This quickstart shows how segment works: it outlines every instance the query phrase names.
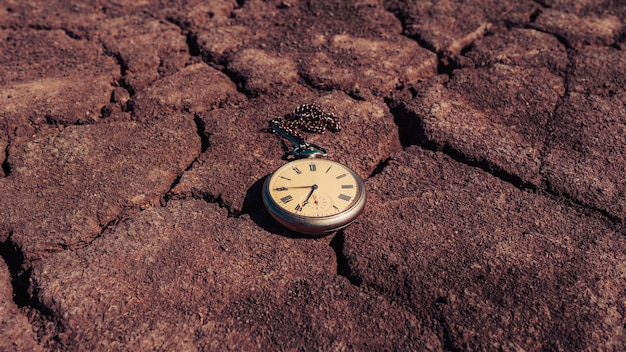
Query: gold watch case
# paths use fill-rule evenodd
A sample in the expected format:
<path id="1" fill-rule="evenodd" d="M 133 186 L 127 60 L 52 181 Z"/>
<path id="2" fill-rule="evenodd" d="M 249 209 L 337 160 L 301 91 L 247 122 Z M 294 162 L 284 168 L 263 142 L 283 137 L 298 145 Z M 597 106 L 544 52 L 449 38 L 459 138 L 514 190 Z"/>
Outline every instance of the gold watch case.
<path id="1" fill-rule="evenodd" d="M 342 164 L 321 158 L 307 158 L 292 161 L 282 166 L 266 179 L 263 188 L 263 201 L 271 216 L 284 226 L 296 232 L 313 235 L 321 235 L 341 229 L 353 222 L 361 213 L 364 209 L 366 198 L 365 186 L 363 181 L 356 172 Z"/>

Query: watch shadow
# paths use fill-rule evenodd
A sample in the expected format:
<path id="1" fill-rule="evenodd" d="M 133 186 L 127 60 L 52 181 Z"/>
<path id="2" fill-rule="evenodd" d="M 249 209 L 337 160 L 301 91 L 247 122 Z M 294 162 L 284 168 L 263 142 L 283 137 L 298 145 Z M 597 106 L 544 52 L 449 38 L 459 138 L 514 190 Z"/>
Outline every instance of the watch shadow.
<path id="1" fill-rule="evenodd" d="M 318 235 L 309 235 L 296 232 L 285 227 L 274 219 L 267 210 L 264 205 L 262 199 L 262 191 L 265 180 L 271 175 L 266 175 L 266 176 L 257 181 L 251 186 L 247 190 L 242 207 L 242 210 L 239 215 L 248 215 L 255 224 L 264 230 L 273 234 L 289 238 L 300 239 L 317 239 L 325 237 L 333 233 Z"/>

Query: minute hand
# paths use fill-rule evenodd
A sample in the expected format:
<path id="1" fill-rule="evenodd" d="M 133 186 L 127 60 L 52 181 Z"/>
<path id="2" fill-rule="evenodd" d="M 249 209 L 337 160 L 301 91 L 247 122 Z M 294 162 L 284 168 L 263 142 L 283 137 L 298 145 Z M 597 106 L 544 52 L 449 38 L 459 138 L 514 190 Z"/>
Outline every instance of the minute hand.
<path id="1" fill-rule="evenodd" d="M 275 188 L 272 190 L 279 191 L 285 191 L 291 189 L 311 188 L 313 188 L 313 186 L 294 186 L 284 187 L 284 186 L 282 187 Z"/>

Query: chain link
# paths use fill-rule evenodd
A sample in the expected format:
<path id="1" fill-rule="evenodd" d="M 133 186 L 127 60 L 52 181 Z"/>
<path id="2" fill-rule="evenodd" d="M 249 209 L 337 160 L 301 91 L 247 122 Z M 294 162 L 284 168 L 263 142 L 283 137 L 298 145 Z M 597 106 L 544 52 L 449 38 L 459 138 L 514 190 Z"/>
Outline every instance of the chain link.
<path id="1" fill-rule="evenodd" d="M 304 144 L 305 141 L 298 131 L 299 130 L 306 132 L 322 134 L 328 129 L 332 132 L 339 132 L 341 129 L 340 121 L 336 114 L 323 111 L 319 104 L 312 103 L 310 104 L 303 104 L 296 107 L 291 114 L 286 115 L 284 118 L 274 118 L 271 122 Z"/>

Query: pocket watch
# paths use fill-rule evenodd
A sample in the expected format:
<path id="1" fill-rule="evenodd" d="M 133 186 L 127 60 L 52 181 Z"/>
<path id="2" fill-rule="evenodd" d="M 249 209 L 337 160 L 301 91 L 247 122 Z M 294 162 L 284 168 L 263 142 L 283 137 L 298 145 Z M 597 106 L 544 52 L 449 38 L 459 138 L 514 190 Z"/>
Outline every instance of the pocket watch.
<path id="1" fill-rule="evenodd" d="M 275 119 L 269 122 L 269 131 L 276 132 L 291 142 L 295 146 L 291 152 L 295 159 L 274 171 L 265 181 L 262 193 L 263 202 L 272 217 L 287 228 L 300 233 L 312 235 L 323 235 L 344 228 L 354 221 L 363 211 L 366 200 L 366 195 L 364 182 L 357 173 L 345 165 L 327 159 L 327 150 L 315 144 L 308 143 L 281 119 Z M 298 107 L 291 116 L 291 126 L 297 119 L 301 129 L 323 133 L 324 128 L 319 117 L 325 117 L 318 105 L 306 104 Z M 335 114 L 325 114 L 327 118 L 332 118 Z"/>

